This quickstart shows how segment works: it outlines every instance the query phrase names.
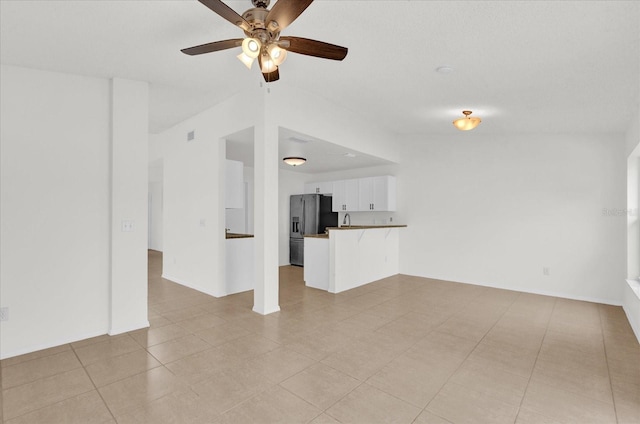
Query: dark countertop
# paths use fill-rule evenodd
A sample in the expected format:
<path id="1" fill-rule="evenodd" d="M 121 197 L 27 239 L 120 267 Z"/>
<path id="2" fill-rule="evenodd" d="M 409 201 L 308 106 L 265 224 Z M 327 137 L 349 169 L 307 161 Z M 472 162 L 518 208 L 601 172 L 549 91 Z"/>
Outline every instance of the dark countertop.
<path id="1" fill-rule="evenodd" d="M 227 232 L 226 235 L 226 239 L 231 239 L 248 238 L 252 238 L 255 236 L 251 234 L 249 234 L 231 233 Z"/>
<path id="2" fill-rule="evenodd" d="M 403 228 L 408 226 L 406 225 L 372 225 L 368 226 L 364 225 L 351 225 L 353 226 L 331 227 L 327 227 L 327 230 L 331 231 L 338 230 L 356 230 L 369 229 L 390 228 Z M 328 239 L 329 235 L 327 232 L 322 234 L 309 234 L 303 236 L 306 238 L 313 238 Z"/>
<path id="3" fill-rule="evenodd" d="M 328 239 L 329 237 L 329 235 L 327 234 L 307 234 L 309 235 L 304 235 L 305 238 L 313 238 Z"/>
<path id="4" fill-rule="evenodd" d="M 335 230 L 352 230 L 367 229 L 390 228 L 403 228 L 408 226 L 406 225 L 350 225 L 352 226 L 332 227 L 328 227 L 327 229 L 332 231 Z"/>

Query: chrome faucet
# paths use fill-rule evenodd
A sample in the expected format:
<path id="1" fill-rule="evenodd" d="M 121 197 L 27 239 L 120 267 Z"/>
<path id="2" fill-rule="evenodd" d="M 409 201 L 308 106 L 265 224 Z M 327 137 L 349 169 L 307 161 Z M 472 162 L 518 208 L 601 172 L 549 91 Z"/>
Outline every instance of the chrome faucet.
<path id="1" fill-rule="evenodd" d="M 347 217 L 349 222 L 347 226 L 349 226 L 350 228 L 351 224 L 350 217 L 349 213 L 346 213 L 344 216 L 343 221 L 343 225 L 346 225 L 347 221 Z"/>

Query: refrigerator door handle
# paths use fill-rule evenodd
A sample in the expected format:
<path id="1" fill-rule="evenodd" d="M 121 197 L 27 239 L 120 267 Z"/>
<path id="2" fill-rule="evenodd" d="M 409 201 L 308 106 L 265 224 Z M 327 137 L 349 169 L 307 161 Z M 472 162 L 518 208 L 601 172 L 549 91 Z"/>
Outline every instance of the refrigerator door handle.
<path id="1" fill-rule="evenodd" d="M 306 204 L 303 198 L 302 203 L 302 229 L 300 232 L 301 236 L 304 237 L 305 221 L 305 210 Z"/>

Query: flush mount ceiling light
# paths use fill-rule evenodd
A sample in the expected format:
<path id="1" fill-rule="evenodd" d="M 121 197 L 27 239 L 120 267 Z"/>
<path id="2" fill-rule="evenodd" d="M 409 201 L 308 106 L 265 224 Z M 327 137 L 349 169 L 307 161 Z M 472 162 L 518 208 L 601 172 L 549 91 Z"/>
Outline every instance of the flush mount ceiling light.
<path id="1" fill-rule="evenodd" d="M 311 142 L 311 140 L 304 139 L 295 137 L 289 137 L 289 140 L 292 142 L 296 143 L 305 144 Z"/>
<path id="2" fill-rule="evenodd" d="M 442 74 L 450 74 L 453 72 L 453 68 L 449 66 L 441 66 L 437 68 L 436 67 L 436 72 Z"/>
<path id="3" fill-rule="evenodd" d="M 465 116 L 465 117 L 457 119 L 453 121 L 453 125 L 458 129 L 464 131 L 471 130 L 475 128 L 481 123 L 481 119 L 476 117 L 470 117 L 472 111 L 466 110 L 462 112 Z"/>
<path id="4" fill-rule="evenodd" d="M 279 67 L 287 57 L 287 51 L 310 56 L 340 61 L 346 57 L 348 49 L 340 46 L 305 38 L 286 36 L 280 36 L 280 32 L 289 26 L 314 0 L 278 0 L 272 8 L 268 11 L 270 0 L 251 0 L 254 8 L 246 10 L 241 16 L 220 0 L 197 0 L 212 11 L 244 31 L 245 38 L 231 39 L 213 42 L 180 50 L 185 54 L 192 55 L 198 55 L 242 46 L 242 51 L 237 57 L 242 63 L 250 69 L 257 58 L 260 70 L 266 82 L 271 82 L 279 79 Z"/>
<path id="5" fill-rule="evenodd" d="M 299 166 L 305 163 L 306 162 L 306 158 L 300 157 L 286 157 L 282 160 L 287 164 L 293 166 Z"/>

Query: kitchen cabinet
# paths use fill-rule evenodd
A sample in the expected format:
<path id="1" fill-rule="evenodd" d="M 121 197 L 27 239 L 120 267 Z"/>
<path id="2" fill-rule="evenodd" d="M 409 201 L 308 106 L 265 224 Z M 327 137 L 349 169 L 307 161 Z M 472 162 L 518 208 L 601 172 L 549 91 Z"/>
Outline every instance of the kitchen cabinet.
<path id="1" fill-rule="evenodd" d="M 328 181 L 324 182 L 316 182 L 306 183 L 304 187 L 304 194 L 323 194 L 325 195 L 333 193 L 333 181 Z"/>
<path id="2" fill-rule="evenodd" d="M 254 289 L 255 275 L 255 271 L 254 260 L 255 256 L 254 237 L 243 237 L 239 238 L 233 237 L 225 239 L 225 276 L 226 294 L 229 295 Z"/>
<path id="3" fill-rule="evenodd" d="M 358 211 L 359 203 L 359 183 L 358 179 L 350 179 L 346 180 L 333 181 L 333 187 L 332 208 L 333 212 L 341 212 Z"/>
<path id="4" fill-rule="evenodd" d="M 396 211 L 396 181 L 394 176 L 377 176 L 373 177 L 360 178 L 359 182 L 358 211 Z"/>
<path id="5" fill-rule="evenodd" d="M 243 163 L 239 161 L 226 160 L 225 167 L 225 208 L 230 209 L 239 209 L 244 208 L 244 195 L 243 172 Z"/>

